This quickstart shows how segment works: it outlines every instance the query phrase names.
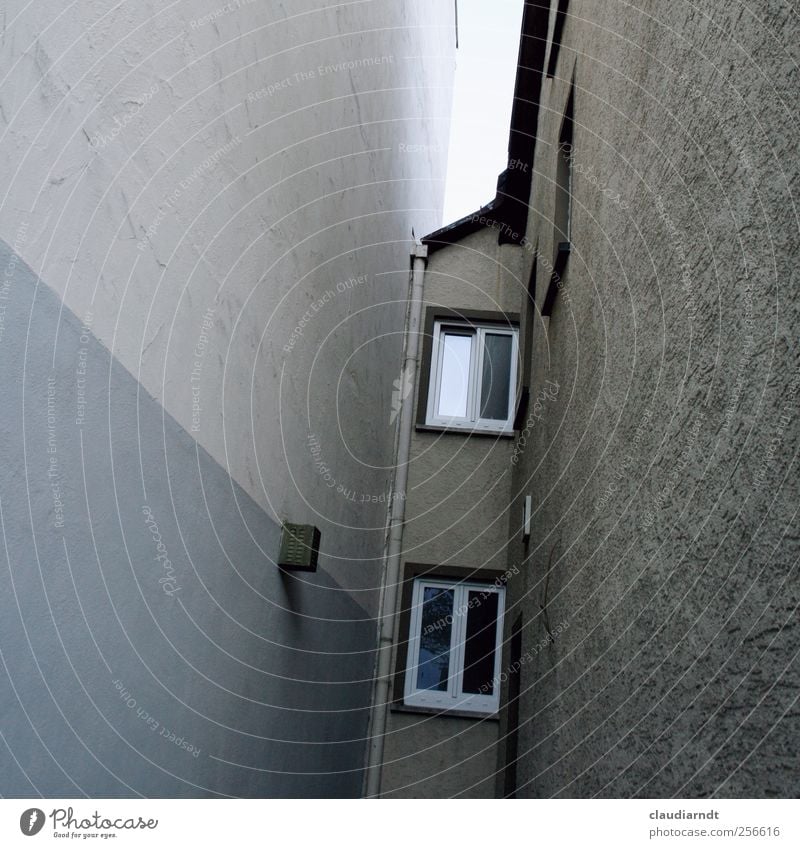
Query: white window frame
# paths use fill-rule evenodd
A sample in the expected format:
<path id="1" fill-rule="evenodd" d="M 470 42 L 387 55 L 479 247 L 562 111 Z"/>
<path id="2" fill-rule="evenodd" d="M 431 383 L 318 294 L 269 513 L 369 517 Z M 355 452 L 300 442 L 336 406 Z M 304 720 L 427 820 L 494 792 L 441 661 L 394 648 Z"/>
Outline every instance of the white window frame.
<path id="1" fill-rule="evenodd" d="M 427 409 L 426 414 L 426 425 L 438 427 L 454 428 L 499 433 L 512 433 L 516 406 L 516 401 L 519 349 L 518 327 L 499 324 L 462 322 L 450 319 L 437 319 L 434 323 Z M 509 335 L 512 339 L 511 364 L 508 407 L 506 419 L 483 419 L 479 417 L 481 383 L 485 350 L 484 338 L 486 334 Z M 451 417 L 438 415 L 437 411 L 444 361 L 444 347 L 443 336 L 447 332 L 471 337 L 473 341 L 470 360 L 470 371 L 468 379 L 467 408 L 466 416 Z"/>
<path id="2" fill-rule="evenodd" d="M 492 715 L 498 711 L 500 694 L 500 670 L 502 659 L 502 645 L 505 587 L 495 583 L 461 582 L 422 578 L 415 578 L 413 588 L 407 661 L 405 674 L 404 703 L 409 706 L 413 706 Z M 416 688 L 421 638 L 422 610 L 425 588 L 451 589 L 454 593 L 451 628 L 450 661 L 447 691 L 424 690 Z M 462 693 L 465 653 L 465 642 L 469 595 L 470 591 L 498 594 L 498 602 L 492 694 Z"/>

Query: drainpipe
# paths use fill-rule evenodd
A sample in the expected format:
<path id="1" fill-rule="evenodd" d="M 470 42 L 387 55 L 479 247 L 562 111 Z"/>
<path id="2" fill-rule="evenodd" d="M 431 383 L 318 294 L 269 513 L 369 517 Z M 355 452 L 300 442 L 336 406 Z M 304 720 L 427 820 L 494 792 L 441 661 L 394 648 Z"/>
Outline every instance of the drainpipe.
<path id="1" fill-rule="evenodd" d="M 411 288 L 406 330 L 406 350 L 400 382 L 400 405 L 394 487 L 389 519 L 386 561 L 381 602 L 378 653 L 370 722 L 370 734 L 367 764 L 365 795 L 371 798 L 380 795 L 385 735 L 389 705 L 392 654 L 399 583 L 408 471 L 413 424 L 414 390 L 420 346 L 424 276 L 427 260 L 427 247 L 417 240 L 412 255 Z"/>

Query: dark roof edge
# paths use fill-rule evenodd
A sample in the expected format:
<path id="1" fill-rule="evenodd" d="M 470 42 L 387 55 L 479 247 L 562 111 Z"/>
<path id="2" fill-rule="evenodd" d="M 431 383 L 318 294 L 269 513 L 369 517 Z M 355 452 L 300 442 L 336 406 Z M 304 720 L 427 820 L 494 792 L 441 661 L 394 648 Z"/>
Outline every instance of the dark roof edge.
<path id="1" fill-rule="evenodd" d="M 499 175 L 496 197 L 476 212 L 470 214 L 423 237 L 422 242 L 427 245 L 429 254 L 486 227 L 499 228 L 499 243 L 518 243 L 524 236 L 527 225 L 528 205 L 530 196 L 542 81 L 550 10 L 549 0 L 525 0 L 522 22 L 516 81 L 510 126 L 508 150 L 508 167 Z"/>
<path id="2" fill-rule="evenodd" d="M 427 246 L 429 254 L 449 244 L 454 243 L 486 226 L 491 226 L 496 213 L 497 197 L 476 211 L 423 237 L 421 241 Z"/>

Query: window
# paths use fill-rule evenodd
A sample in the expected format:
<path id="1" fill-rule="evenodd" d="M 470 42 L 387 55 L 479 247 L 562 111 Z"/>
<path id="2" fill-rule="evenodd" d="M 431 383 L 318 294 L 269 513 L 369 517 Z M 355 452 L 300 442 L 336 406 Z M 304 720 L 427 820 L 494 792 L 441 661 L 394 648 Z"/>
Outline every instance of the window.
<path id="1" fill-rule="evenodd" d="M 405 677 L 404 703 L 407 705 L 490 714 L 497 712 L 499 706 L 501 642 L 505 589 L 495 583 L 457 582 L 419 578 L 414 581 L 411 612 L 407 667 Z"/>
<path id="2" fill-rule="evenodd" d="M 529 402 L 533 352 L 534 324 L 537 316 L 536 302 L 537 267 L 539 262 L 539 246 L 537 242 L 533 255 L 534 259 L 529 279 L 527 295 L 525 302 L 523 343 L 522 341 L 522 386 L 515 416 L 514 430 L 523 430 Z"/>
<path id="3" fill-rule="evenodd" d="M 430 378 L 425 424 L 497 432 L 513 431 L 518 352 L 518 332 L 516 327 L 501 324 L 483 325 L 441 319 L 434 322 L 432 344 Z"/>
<path id="4" fill-rule="evenodd" d="M 547 72 L 547 77 L 553 77 L 555 74 L 562 37 L 565 20 L 569 3 L 569 0 L 559 0 L 556 15 Z"/>
<path id="5" fill-rule="evenodd" d="M 570 93 L 559 136 L 558 155 L 556 167 L 556 189 L 554 222 L 555 226 L 554 241 L 556 245 L 571 242 L 572 192 L 572 164 L 574 156 L 573 145 L 573 134 L 574 88 Z"/>
<path id="6" fill-rule="evenodd" d="M 559 136 L 555 180 L 555 199 L 553 245 L 554 254 L 552 275 L 542 304 L 541 315 L 551 317 L 557 292 L 562 284 L 569 257 L 571 252 L 573 187 L 572 179 L 574 114 L 574 82 L 572 82 Z"/>

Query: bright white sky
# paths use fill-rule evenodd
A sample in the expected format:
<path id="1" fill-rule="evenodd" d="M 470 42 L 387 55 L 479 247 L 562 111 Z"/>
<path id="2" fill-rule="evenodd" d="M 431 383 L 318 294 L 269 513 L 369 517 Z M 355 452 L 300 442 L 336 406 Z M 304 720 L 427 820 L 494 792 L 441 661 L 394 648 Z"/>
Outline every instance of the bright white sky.
<path id="1" fill-rule="evenodd" d="M 495 197 L 497 177 L 506 167 L 509 128 L 520 36 L 523 0 L 458 0 L 459 36 L 447 180 L 446 184 L 443 225 L 449 224 L 476 210 Z"/>

